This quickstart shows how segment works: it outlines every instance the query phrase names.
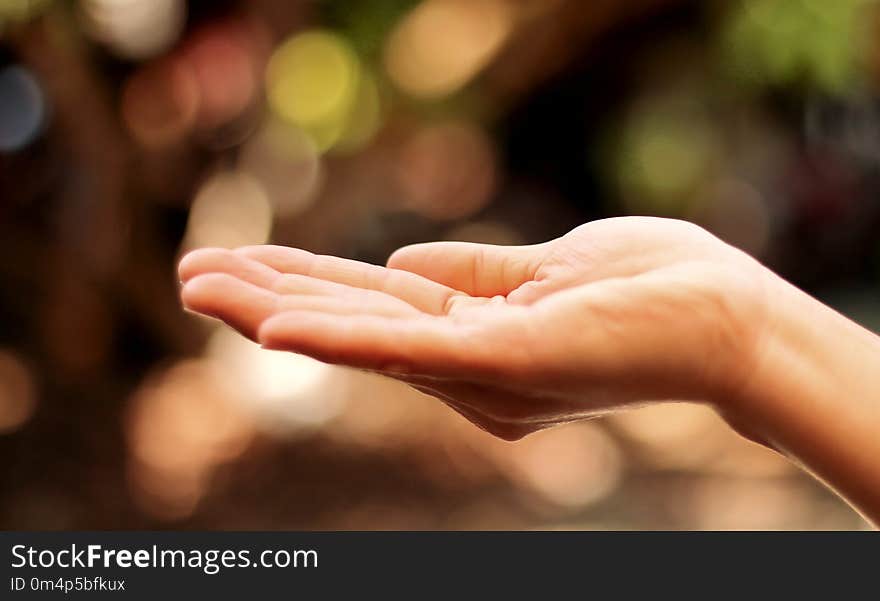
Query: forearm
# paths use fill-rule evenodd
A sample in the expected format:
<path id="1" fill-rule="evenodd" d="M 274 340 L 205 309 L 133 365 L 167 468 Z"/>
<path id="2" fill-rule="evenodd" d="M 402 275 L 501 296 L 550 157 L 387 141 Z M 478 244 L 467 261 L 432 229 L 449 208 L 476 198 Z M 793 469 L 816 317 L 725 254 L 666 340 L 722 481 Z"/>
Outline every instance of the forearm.
<path id="1" fill-rule="evenodd" d="M 754 370 L 734 403 L 737 412 L 751 430 L 836 490 L 873 523 L 880 524 L 880 338 L 781 280 L 771 282 L 771 317 L 754 356 Z"/>

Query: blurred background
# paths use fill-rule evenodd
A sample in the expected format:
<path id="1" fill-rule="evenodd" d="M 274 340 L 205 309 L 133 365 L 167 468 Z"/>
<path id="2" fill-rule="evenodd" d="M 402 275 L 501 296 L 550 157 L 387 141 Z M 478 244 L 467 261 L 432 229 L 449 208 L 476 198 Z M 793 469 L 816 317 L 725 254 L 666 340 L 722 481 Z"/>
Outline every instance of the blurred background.
<path id="1" fill-rule="evenodd" d="M 589 220 L 631 213 L 689 218 L 754 255 L 795 283 L 868 327 L 880 328 L 880 205 L 876 192 L 880 170 L 880 5 L 870 0 L 323 0 L 0 0 L 0 527 L 7 529 L 223 528 L 228 529 L 602 529 L 866 529 L 851 509 L 782 459 L 734 434 L 710 410 L 690 405 L 660 406 L 546 431 L 513 445 L 490 438 L 440 404 L 397 383 L 288 354 L 264 351 L 227 329 L 180 311 L 175 263 L 188 248 L 273 242 L 378 263 L 403 244 L 440 239 L 513 244 L 545 241 Z"/>

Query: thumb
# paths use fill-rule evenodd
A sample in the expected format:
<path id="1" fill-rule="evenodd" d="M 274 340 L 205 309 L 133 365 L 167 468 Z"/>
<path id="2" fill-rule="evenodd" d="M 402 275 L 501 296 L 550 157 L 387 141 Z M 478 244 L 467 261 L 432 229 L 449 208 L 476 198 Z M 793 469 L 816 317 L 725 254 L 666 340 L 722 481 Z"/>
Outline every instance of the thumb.
<path id="1" fill-rule="evenodd" d="M 387 267 L 415 273 L 429 279 L 474 296 L 490 297 L 498 295 L 506 295 L 534 277 L 541 261 L 543 245 L 521 246 L 501 246 L 461 242 L 434 242 L 407 246 L 395 251 L 388 260 Z"/>

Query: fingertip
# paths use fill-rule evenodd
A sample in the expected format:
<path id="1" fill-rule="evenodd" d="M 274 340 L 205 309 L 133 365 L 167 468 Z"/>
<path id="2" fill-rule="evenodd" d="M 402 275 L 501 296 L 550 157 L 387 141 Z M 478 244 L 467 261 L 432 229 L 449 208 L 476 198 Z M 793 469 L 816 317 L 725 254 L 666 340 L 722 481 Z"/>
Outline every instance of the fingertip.
<path id="1" fill-rule="evenodd" d="M 286 246 L 271 244 L 253 244 L 251 245 L 246 245 L 237 247 L 231 250 L 232 252 L 245 254 L 255 252 L 259 252 L 269 250 L 285 250 L 291 248 Z"/>
<path id="2" fill-rule="evenodd" d="M 278 245 L 252 245 L 235 248 L 232 252 L 238 255 L 262 262 L 290 261 L 291 256 L 301 260 L 310 258 L 314 256 L 312 253 L 303 249 Z"/>
<path id="3" fill-rule="evenodd" d="M 327 342 L 332 339 L 327 335 L 328 317 L 319 313 L 310 311 L 289 311 L 274 315 L 264 320 L 256 330 L 256 341 L 265 349 L 269 350 L 291 352 L 305 355 L 328 364 L 347 364 L 335 344 Z"/>
<path id="4" fill-rule="evenodd" d="M 543 285 L 543 282 L 530 281 L 511 291 L 506 297 L 508 303 L 514 305 L 530 305 L 534 303 L 543 296 L 547 294 L 546 286 Z"/>
<path id="5" fill-rule="evenodd" d="M 181 260 L 179 268 L 182 284 L 195 277 L 206 274 L 215 273 L 227 274 L 260 287 L 271 289 L 280 275 L 276 270 L 261 262 L 236 253 L 230 249 L 216 248 L 209 248 L 191 252 Z"/>
<path id="6" fill-rule="evenodd" d="M 263 347 L 272 350 L 279 350 L 277 346 L 279 340 L 277 336 L 278 326 L 277 327 L 279 315 L 271 315 L 262 321 L 256 331 L 256 339 Z"/>
<path id="7" fill-rule="evenodd" d="M 256 331 L 256 340 L 264 347 L 271 350 L 289 350 L 289 341 L 291 338 L 291 329 L 297 322 L 301 321 L 303 312 L 288 311 L 271 315 L 262 321 Z"/>
<path id="8" fill-rule="evenodd" d="M 278 297 L 274 293 L 225 273 L 209 273 L 195 276 L 186 283 L 181 291 L 181 299 L 185 308 L 212 317 L 220 319 L 247 336 L 253 339 L 260 324 L 275 311 Z"/>
<path id="9" fill-rule="evenodd" d="M 229 280 L 236 279 L 227 274 L 217 273 L 210 273 L 206 274 L 191 275 L 185 281 L 181 290 L 180 295 L 184 308 L 193 311 L 202 312 L 201 309 L 206 307 L 213 298 L 217 295 L 219 291 L 232 284 Z"/>
<path id="10" fill-rule="evenodd" d="M 266 252 L 267 248 L 268 250 L 274 247 L 270 245 L 248 245 L 246 246 L 237 247 L 232 250 L 235 254 L 243 256 L 250 257 Z"/>
<path id="11" fill-rule="evenodd" d="M 178 276 L 181 283 L 186 282 L 202 272 L 201 266 L 208 260 L 224 252 L 231 252 L 227 249 L 208 247 L 188 251 L 180 260 L 178 264 Z"/>
<path id="12" fill-rule="evenodd" d="M 409 245 L 399 248 L 392 253 L 386 262 L 387 267 L 393 269 L 400 269 L 408 271 L 407 267 L 412 265 L 415 258 L 421 253 L 425 252 L 433 243 L 426 243 L 422 244 L 415 244 Z"/>

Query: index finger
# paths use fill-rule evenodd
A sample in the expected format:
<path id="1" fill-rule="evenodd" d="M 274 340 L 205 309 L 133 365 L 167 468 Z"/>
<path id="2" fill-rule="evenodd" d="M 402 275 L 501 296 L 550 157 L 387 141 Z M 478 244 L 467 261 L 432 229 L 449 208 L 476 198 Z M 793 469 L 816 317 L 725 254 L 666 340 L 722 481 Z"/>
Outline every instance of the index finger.
<path id="1" fill-rule="evenodd" d="M 410 272 L 378 266 L 358 261 L 323 255 L 317 255 L 301 249 L 269 245 L 238 248 L 235 252 L 257 261 L 282 273 L 299 274 L 360 288 L 380 291 L 403 300 L 421 311 L 434 315 L 445 315 L 453 297 L 463 295 L 464 293 Z"/>

